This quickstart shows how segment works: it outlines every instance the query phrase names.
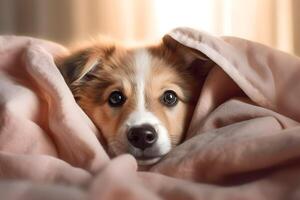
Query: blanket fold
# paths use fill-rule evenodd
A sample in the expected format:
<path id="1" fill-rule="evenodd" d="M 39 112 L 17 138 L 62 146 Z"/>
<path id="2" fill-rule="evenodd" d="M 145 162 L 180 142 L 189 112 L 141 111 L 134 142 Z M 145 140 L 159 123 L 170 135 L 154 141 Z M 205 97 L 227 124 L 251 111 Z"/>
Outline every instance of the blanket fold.
<path id="1" fill-rule="evenodd" d="M 9 36 L 0 36 L 0 194 L 7 199 L 119 199 L 121 194 L 123 199 L 280 199 L 300 199 L 299 187 L 300 131 L 300 108 L 297 103 L 300 98 L 300 58 L 254 42 L 232 37 L 219 37 L 188 28 L 178 28 L 166 35 L 162 40 L 185 53 L 204 60 L 200 67 L 210 66 L 211 68 L 199 93 L 199 98 L 185 141 L 174 149 L 158 163 L 153 166 L 146 172 L 138 172 L 135 159 L 129 155 L 120 156 L 112 160 L 109 159 L 98 139 L 99 133 L 91 121 L 76 103 L 62 76 L 52 60 L 54 55 L 69 53 L 65 48 L 57 44 L 42 40 L 25 37 Z"/>

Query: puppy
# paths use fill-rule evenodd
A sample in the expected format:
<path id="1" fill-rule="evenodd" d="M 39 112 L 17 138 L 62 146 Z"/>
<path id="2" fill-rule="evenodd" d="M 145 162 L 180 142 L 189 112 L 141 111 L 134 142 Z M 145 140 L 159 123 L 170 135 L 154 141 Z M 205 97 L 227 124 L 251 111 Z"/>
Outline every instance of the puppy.
<path id="1" fill-rule="evenodd" d="M 125 153 L 132 154 L 137 160 L 139 165 L 150 165 L 158 161 L 183 139 L 184 134 L 187 130 L 203 80 L 196 79 L 193 75 L 192 60 L 182 54 L 173 47 L 162 43 L 152 46 L 129 48 L 113 44 L 95 44 L 75 52 L 68 56 L 56 59 L 57 65 L 77 102 L 90 118 L 101 132 L 101 136 L 110 155 L 114 156 Z"/>

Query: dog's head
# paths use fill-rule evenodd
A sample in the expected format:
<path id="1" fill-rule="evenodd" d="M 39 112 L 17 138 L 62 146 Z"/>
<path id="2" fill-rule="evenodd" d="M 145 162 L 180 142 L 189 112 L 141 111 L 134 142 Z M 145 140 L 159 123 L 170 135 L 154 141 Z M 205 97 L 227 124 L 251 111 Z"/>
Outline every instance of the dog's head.
<path id="1" fill-rule="evenodd" d="M 197 95 L 195 91 L 201 84 L 199 80 L 195 79 L 190 68 L 192 62 L 183 56 L 174 49 L 163 44 L 160 45 L 140 48 L 126 48 L 114 45 L 94 45 L 74 53 L 67 57 L 58 59 L 57 64 L 66 81 L 74 95 L 77 102 L 92 120 L 100 131 L 109 151 L 113 155 L 118 155 L 124 153 L 130 153 L 137 159 L 139 164 L 153 164 L 170 151 L 173 146 L 178 144 L 182 139 L 186 130 L 194 108 Z"/>

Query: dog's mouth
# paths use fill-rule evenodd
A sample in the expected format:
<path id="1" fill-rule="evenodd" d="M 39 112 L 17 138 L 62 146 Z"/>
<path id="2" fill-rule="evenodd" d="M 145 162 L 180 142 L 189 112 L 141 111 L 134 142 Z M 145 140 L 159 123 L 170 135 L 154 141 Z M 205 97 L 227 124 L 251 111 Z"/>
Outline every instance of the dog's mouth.
<path id="1" fill-rule="evenodd" d="M 160 161 L 163 157 L 167 155 L 168 152 L 163 152 L 165 153 L 159 152 L 149 152 L 147 149 L 143 151 L 139 151 L 130 149 L 126 152 L 132 155 L 137 161 L 138 165 L 151 165 L 155 164 Z M 153 149 L 148 149 L 151 150 L 153 151 Z"/>
<path id="2" fill-rule="evenodd" d="M 137 161 L 138 165 L 152 165 L 156 163 L 160 160 L 161 160 L 163 156 L 152 157 L 146 156 L 141 156 L 139 157 L 135 157 Z"/>
<path id="3" fill-rule="evenodd" d="M 144 151 L 132 148 L 128 148 L 127 150 L 120 151 L 120 149 L 112 148 L 115 146 L 111 145 L 108 149 L 110 156 L 114 157 L 121 154 L 129 154 L 133 156 L 136 160 L 138 164 L 138 165 L 143 166 L 152 165 L 157 163 L 158 162 L 169 153 L 169 151 L 163 152 L 159 152 L 159 150 L 155 149 L 153 151 L 153 149 L 149 152 L 147 149 Z"/>

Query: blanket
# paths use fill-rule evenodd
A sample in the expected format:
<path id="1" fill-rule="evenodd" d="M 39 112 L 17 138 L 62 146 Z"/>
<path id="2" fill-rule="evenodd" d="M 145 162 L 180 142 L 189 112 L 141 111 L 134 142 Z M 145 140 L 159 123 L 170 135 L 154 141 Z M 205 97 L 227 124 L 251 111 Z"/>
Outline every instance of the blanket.
<path id="1" fill-rule="evenodd" d="M 67 54 L 68 50 L 56 43 L 27 37 L 13 36 L 0 36 L 0 197 L 7 200 L 58 199 L 82 200 L 87 199 L 143 199 L 147 200 L 172 199 L 210 199 L 299 199 L 300 171 L 300 107 L 298 103 L 300 96 L 300 58 L 254 42 L 232 37 L 219 37 L 188 28 L 178 28 L 163 37 L 163 41 L 179 49 L 185 53 L 201 58 L 206 58 L 202 64 L 212 66 L 199 92 L 199 98 L 184 142 L 175 148 L 159 162 L 146 171 L 139 171 L 135 159 L 129 155 L 123 155 L 110 159 L 99 141 L 97 130 L 91 121 L 76 103 L 63 78 L 54 64 L 53 57 L 59 54 Z"/>

